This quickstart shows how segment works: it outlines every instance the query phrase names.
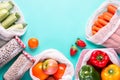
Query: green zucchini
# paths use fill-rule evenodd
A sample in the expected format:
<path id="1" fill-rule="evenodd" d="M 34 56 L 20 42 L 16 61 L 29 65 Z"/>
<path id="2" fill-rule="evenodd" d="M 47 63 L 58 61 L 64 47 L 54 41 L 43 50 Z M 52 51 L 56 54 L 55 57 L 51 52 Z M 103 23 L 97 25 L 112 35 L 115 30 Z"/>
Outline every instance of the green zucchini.
<path id="1" fill-rule="evenodd" d="M 7 9 L 0 9 L 0 22 L 4 20 L 10 13 Z"/>
<path id="2" fill-rule="evenodd" d="M 21 16 L 17 13 L 13 13 L 11 14 L 2 22 L 2 26 L 6 29 L 8 28 L 17 21 L 20 17 Z"/>
<path id="3" fill-rule="evenodd" d="M 14 6 L 14 4 L 10 1 L 6 2 L 1 2 L 0 5 L 0 9 L 6 8 L 4 9 L 11 10 Z"/>
<path id="4" fill-rule="evenodd" d="M 23 29 L 28 25 L 25 23 L 21 24 L 23 23 L 18 23 L 20 24 L 16 24 L 9 27 L 8 29 L 13 29 L 11 28 L 19 29 Z"/>

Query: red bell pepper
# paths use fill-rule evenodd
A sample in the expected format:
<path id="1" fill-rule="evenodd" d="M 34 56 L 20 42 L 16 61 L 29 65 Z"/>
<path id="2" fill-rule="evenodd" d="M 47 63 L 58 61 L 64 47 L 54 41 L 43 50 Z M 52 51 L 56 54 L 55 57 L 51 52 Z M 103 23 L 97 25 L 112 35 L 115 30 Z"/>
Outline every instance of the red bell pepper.
<path id="1" fill-rule="evenodd" d="M 96 50 L 94 51 L 93 51 L 89 60 L 90 63 L 94 66 L 99 67 L 97 68 L 102 68 L 106 66 L 110 60 L 108 55 L 104 52 L 100 50 Z"/>

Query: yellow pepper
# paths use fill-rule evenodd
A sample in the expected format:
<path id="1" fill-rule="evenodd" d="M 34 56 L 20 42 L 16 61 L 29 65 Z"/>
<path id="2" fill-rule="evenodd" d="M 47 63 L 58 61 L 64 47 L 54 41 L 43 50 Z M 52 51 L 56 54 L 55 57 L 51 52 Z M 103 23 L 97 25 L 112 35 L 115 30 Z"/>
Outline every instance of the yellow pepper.
<path id="1" fill-rule="evenodd" d="M 102 80 L 120 80 L 120 67 L 119 66 L 114 64 L 110 64 L 110 65 L 102 70 L 101 75 Z"/>

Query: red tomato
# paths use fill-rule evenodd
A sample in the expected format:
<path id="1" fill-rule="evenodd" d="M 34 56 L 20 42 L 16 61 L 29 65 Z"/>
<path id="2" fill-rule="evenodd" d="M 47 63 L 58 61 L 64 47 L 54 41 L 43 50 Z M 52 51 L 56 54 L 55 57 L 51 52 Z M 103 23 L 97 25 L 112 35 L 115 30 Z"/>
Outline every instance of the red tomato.
<path id="1" fill-rule="evenodd" d="M 33 49 L 38 47 L 39 42 L 38 39 L 34 38 L 30 38 L 28 42 L 28 46 Z"/>
<path id="2" fill-rule="evenodd" d="M 32 73 L 33 75 L 41 80 L 45 80 L 49 75 L 45 74 L 43 70 L 42 69 L 42 64 L 44 63 L 40 62 L 39 63 L 35 65 L 32 69 Z"/>
<path id="3" fill-rule="evenodd" d="M 57 72 L 53 75 L 56 79 L 61 79 L 65 71 L 66 67 L 66 65 L 64 64 L 58 64 L 58 68 Z"/>

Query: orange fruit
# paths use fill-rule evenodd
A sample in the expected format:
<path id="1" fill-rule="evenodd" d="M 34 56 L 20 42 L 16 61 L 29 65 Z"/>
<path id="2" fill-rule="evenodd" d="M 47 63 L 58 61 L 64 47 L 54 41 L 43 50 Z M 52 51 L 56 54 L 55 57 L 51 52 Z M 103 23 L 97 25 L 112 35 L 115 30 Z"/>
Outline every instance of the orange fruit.
<path id="1" fill-rule="evenodd" d="M 42 67 L 43 63 L 41 62 L 37 63 L 32 69 L 32 73 L 33 75 L 41 80 L 43 80 L 47 79 L 49 75 L 45 74 L 43 70 L 42 71 Z"/>
<path id="2" fill-rule="evenodd" d="M 39 42 L 37 38 L 30 38 L 28 41 L 28 46 L 33 49 L 38 47 Z"/>

